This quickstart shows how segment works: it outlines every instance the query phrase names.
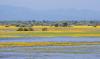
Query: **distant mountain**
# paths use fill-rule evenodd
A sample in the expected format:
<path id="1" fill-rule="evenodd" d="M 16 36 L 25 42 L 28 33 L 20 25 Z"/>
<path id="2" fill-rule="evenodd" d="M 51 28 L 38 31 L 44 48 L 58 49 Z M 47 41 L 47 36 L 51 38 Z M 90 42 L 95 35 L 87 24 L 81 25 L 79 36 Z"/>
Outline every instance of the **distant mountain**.
<path id="1" fill-rule="evenodd" d="M 74 9 L 62 10 L 59 9 L 55 10 L 51 10 L 41 11 L 43 10 L 39 11 L 38 11 L 26 8 L 19 7 L 9 6 L 0 6 L 0 20 L 36 20 L 34 19 L 39 20 L 67 20 L 65 19 L 69 20 L 67 19 L 72 20 L 99 20 L 100 18 L 100 12 L 96 11 L 86 10 L 78 10 Z"/>

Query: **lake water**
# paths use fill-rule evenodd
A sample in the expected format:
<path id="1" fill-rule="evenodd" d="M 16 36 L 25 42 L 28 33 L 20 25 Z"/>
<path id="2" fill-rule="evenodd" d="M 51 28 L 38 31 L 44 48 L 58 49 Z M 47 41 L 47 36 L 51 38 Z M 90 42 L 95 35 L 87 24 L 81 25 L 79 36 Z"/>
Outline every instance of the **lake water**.
<path id="1" fill-rule="evenodd" d="M 12 48 L 13 47 L 5 48 L 0 48 L 0 59 L 100 59 L 100 45 L 84 45 L 82 46 L 42 46 L 26 47 L 14 47 Z M 82 41 L 87 42 L 89 42 L 100 41 L 100 38 L 92 37 L 55 37 L 49 38 L 51 37 L 44 37 L 46 38 L 42 37 L 36 37 L 32 38 L 0 38 L 0 42 L 45 42 L 43 41 L 48 42 L 46 41 L 52 42 L 50 41 L 57 42 L 66 42 L 64 41 L 69 42 L 69 41 L 72 42 L 84 42 Z"/>
<path id="2" fill-rule="evenodd" d="M 78 42 L 82 41 L 86 42 L 84 41 L 89 42 L 100 41 L 100 37 L 96 38 L 97 37 L 36 37 L 32 38 L 0 38 L 0 42 L 47 42 L 47 41 L 51 42 L 49 41 L 53 42 L 51 41 L 56 42 L 63 42 L 67 41 L 68 43 L 68 41 L 73 42 Z"/>

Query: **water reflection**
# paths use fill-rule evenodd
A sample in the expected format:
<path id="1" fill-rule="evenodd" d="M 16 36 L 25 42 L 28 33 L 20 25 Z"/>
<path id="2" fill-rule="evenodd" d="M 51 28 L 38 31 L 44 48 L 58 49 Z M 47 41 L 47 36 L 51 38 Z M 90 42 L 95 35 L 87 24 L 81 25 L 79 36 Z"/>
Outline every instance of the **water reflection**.
<path id="1" fill-rule="evenodd" d="M 83 45 L 81 46 L 42 46 L 26 47 L 14 47 L 4 48 L 0 48 L 0 59 L 100 59 L 100 45 Z M 0 39 L 0 42 L 33 42 L 37 41 L 35 42 L 40 41 L 38 42 L 43 41 L 61 41 L 59 42 L 64 41 L 64 42 L 67 41 L 72 41 L 76 42 L 79 41 L 77 42 L 83 41 L 87 41 L 85 42 L 90 41 L 100 41 L 100 38 L 87 38 L 89 37 L 85 38 L 83 38 L 79 37 L 81 38 L 66 37 L 59 37 L 51 38 L 47 37 L 47 38 L 36 37 L 34 38 L 18 38 L 20 39 L 16 38 L 4 38 Z"/>
<path id="2" fill-rule="evenodd" d="M 100 57 L 100 46 L 98 45 L 94 45 L 90 46 L 73 46 L 75 47 L 69 46 L 62 47 L 58 46 L 59 47 L 53 46 L 54 47 L 50 46 L 46 47 L 47 46 L 43 47 L 44 46 L 40 47 L 20 47 L 6 48 L 1 48 L 0 51 L 1 51 L 0 54 L 0 59 L 53 59 L 57 58 L 58 59 L 63 59 L 61 58 L 66 59 L 77 59 L 75 58 L 82 59 L 89 59 L 87 58 L 95 59 L 99 59 Z"/>

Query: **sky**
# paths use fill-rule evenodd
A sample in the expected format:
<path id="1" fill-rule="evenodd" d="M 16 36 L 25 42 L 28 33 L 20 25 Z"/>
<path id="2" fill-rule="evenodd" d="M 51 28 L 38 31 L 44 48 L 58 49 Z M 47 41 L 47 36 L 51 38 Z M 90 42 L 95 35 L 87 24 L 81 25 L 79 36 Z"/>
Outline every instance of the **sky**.
<path id="1" fill-rule="evenodd" d="M 89 10 L 93 10 L 100 11 L 100 7 L 99 9 L 100 4 L 100 0 L 0 0 L 0 5 L 14 6 L 21 7 L 30 8 L 34 10 L 44 10 L 57 9 L 76 9 Z"/>
<path id="2" fill-rule="evenodd" d="M 0 0 L 0 20 L 3 19 L 100 19 L 99 14 L 100 16 L 100 7 L 99 9 L 100 4 L 100 0 Z"/>

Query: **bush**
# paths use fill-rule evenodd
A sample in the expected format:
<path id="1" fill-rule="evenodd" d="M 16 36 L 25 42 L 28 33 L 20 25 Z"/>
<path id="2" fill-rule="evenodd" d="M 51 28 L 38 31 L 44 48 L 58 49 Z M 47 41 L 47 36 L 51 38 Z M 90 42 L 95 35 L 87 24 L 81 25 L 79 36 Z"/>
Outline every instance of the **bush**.
<path id="1" fill-rule="evenodd" d="M 34 29 L 33 28 L 29 28 L 29 31 L 34 31 Z"/>
<path id="2" fill-rule="evenodd" d="M 24 31 L 29 31 L 28 28 L 24 28 L 23 32 Z"/>
<path id="3" fill-rule="evenodd" d="M 18 28 L 17 32 L 18 31 L 23 31 L 23 28 Z"/>
<path id="4" fill-rule="evenodd" d="M 29 28 L 21 27 L 20 29 L 19 27 L 17 31 L 33 31 L 33 28 Z"/>
<path id="5" fill-rule="evenodd" d="M 42 31 L 47 31 L 47 28 L 42 28 Z"/>
<path id="6" fill-rule="evenodd" d="M 56 27 L 57 27 L 60 25 L 58 24 L 53 25 Z"/>

